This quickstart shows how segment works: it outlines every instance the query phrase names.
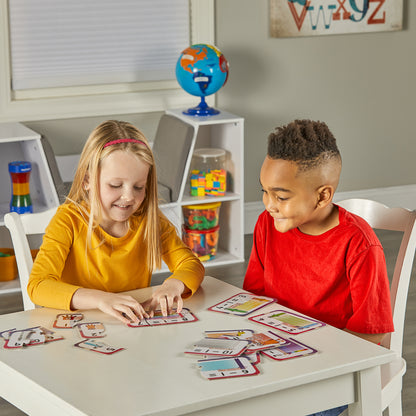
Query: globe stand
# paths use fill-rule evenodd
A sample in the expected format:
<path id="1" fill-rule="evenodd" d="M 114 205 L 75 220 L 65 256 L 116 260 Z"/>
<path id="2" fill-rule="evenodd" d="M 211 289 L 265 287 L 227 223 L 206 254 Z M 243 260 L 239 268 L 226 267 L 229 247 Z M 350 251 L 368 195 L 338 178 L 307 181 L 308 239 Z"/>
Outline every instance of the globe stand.
<path id="1" fill-rule="evenodd" d="M 220 113 L 220 111 L 212 107 L 209 107 L 206 102 L 204 96 L 201 96 L 201 100 L 198 106 L 190 108 L 187 110 L 183 111 L 183 114 L 194 116 L 210 116 L 215 115 Z"/>

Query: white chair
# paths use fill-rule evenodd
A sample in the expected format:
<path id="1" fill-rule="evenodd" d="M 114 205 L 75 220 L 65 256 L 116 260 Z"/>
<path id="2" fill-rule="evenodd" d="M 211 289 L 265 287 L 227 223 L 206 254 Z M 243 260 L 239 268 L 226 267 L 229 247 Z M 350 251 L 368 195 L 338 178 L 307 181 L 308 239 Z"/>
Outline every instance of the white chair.
<path id="1" fill-rule="evenodd" d="M 416 211 L 412 211 L 402 208 L 390 208 L 378 202 L 364 199 L 349 199 L 335 203 L 349 211 L 365 219 L 373 229 L 399 231 L 403 233 L 402 239 L 395 265 L 390 287 L 393 316 L 395 331 L 383 340 L 383 345 L 397 353 L 398 357 L 393 363 L 382 366 L 381 370 L 382 386 L 382 408 L 387 416 L 402 416 L 402 402 L 401 398 L 402 384 L 402 378 L 406 371 L 406 362 L 402 357 L 403 336 L 406 307 L 409 285 L 416 248 Z"/>
<path id="2" fill-rule="evenodd" d="M 55 213 L 57 208 L 55 207 L 39 213 L 19 215 L 15 212 L 6 213 L 4 217 L 5 226 L 9 229 L 12 241 L 17 263 L 22 294 L 24 310 L 34 309 L 35 305 L 31 300 L 27 292 L 27 287 L 31 270 L 33 265 L 33 261 L 27 235 L 44 234 L 46 227 Z"/>

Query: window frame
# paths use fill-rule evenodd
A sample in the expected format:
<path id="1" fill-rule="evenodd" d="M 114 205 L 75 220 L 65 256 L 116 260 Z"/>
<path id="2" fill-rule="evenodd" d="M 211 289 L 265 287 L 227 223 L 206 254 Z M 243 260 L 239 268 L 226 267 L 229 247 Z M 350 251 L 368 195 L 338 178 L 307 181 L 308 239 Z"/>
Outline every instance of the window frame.
<path id="1" fill-rule="evenodd" d="M 56 119 L 118 114 L 143 113 L 147 112 L 164 111 L 170 108 L 179 108 L 197 105 L 196 98 L 183 91 L 175 80 L 110 84 L 70 87 L 35 89 L 16 91 L 11 90 L 11 64 L 9 39 L 8 0 L 0 0 L 0 122 L 47 120 Z M 189 0 L 190 6 L 190 44 L 201 43 L 215 44 L 214 33 L 214 0 Z M 206 100 L 210 105 L 214 105 L 214 96 L 209 96 Z"/>

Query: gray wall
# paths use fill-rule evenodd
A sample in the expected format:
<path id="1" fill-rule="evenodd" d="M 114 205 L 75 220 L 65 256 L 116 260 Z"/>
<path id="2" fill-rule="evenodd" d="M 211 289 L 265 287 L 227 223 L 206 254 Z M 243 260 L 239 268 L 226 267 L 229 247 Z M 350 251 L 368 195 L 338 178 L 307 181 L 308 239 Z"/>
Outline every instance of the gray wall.
<path id="1" fill-rule="evenodd" d="M 311 118 L 326 121 L 336 137 L 343 156 L 344 166 L 339 191 L 349 191 L 412 184 L 416 184 L 416 136 L 413 122 L 416 118 L 416 1 L 404 0 L 404 30 L 397 32 L 277 39 L 268 37 L 268 0 L 216 0 L 216 44 L 224 53 L 231 65 L 228 83 L 217 95 L 218 107 L 245 117 L 245 200 L 249 202 L 261 200 L 258 178 L 260 167 L 265 155 L 267 134 L 277 125 L 284 124 L 295 118 Z M 79 153 L 90 131 L 100 122 L 114 116 L 104 115 L 103 117 L 31 122 L 24 123 L 49 138 L 57 155 Z M 161 112 L 118 116 L 117 118 L 135 123 L 152 140 Z"/>
<path id="2" fill-rule="evenodd" d="M 339 191 L 344 191 L 412 184 L 416 183 L 416 135 L 414 122 L 416 118 L 416 1 L 404 0 L 404 31 L 295 38 L 270 38 L 268 22 L 268 0 L 221 0 L 216 2 L 216 33 L 217 45 L 224 53 L 230 64 L 230 73 L 228 82 L 218 95 L 218 107 L 245 117 L 246 122 L 245 139 L 245 201 L 260 200 L 258 176 L 260 167 L 265 155 L 267 135 L 275 126 L 286 123 L 295 118 L 308 118 L 326 121 L 337 139 L 344 163 Z"/>

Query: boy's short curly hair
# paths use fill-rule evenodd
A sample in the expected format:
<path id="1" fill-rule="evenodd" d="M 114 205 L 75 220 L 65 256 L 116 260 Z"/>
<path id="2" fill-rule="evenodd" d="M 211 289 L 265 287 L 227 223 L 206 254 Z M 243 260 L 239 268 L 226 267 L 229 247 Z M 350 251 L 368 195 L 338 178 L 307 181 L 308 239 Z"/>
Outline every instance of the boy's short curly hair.
<path id="1" fill-rule="evenodd" d="M 278 127 L 268 136 L 268 146 L 267 155 L 272 159 L 281 159 L 295 162 L 301 171 L 308 170 L 318 166 L 331 159 L 335 158 L 341 161 L 341 156 L 334 137 L 328 127 L 324 122 L 308 120 L 295 120 L 285 126 Z"/>

